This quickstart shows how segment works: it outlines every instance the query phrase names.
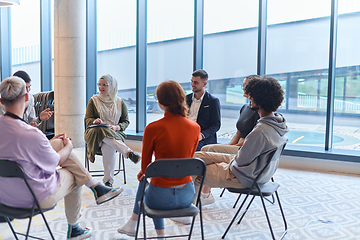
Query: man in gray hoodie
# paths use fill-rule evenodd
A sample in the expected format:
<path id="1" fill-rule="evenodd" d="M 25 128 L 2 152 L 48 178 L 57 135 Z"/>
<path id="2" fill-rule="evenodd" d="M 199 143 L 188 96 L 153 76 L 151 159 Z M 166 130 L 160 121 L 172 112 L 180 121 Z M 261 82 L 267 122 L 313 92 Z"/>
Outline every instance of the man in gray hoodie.
<path id="1" fill-rule="evenodd" d="M 246 137 L 243 145 L 236 155 L 211 152 L 196 152 L 194 156 L 204 160 L 207 165 L 207 170 L 204 185 L 209 187 L 232 188 L 247 188 L 251 187 L 252 183 L 266 163 L 270 151 L 280 147 L 287 142 L 288 138 L 285 134 L 289 131 L 284 118 L 280 113 L 275 112 L 280 106 L 284 98 L 284 93 L 279 83 L 274 77 L 265 76 L 255 79 L 248 84 L 245 89 L 245 93 L 249 95 L 250 104 L 253 109 L 257 109 L 260 117 L 257 124 L 251 132 Z M 279 160 L 271 163 L 264 173 L 258 183 L 262 184 L 269 181 L 277 169 Z M 201 179 L 198 177 L 195 181 L 195 186 L 198 187 Z M 204 199 L 210 192 L 202 192 Z M 207 203 L 202 202 L 204 206 Z"/>

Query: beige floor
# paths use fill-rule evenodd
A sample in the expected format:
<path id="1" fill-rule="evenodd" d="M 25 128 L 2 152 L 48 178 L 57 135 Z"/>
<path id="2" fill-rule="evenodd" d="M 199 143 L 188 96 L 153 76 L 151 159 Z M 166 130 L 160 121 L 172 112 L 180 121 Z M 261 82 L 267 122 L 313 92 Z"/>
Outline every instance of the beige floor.
<path id="1" fill-rule="evenodd" d="M 281 184 L 279 191 L 280 196 L 288 223 L 288 233 L 284 239 L 310 239 L 325 239 L 329 240 L 342 239 L 352 240 L 360 239 L 360 180 L 358 176 L 311 172 L 285 169 L 279 169 L 275 175 L 275 180 Z M 125 188 L 124 193 L 112 201 L 99 206 L 96 205 L 92 194 L 88 188 L 84 187 L 83 192 L 83 205 L 81 225 L 90 227 L 94 230 L 93 235 L 90 239 L 98 240 L 109 239 L 133 239 L 117 233 L 116 229 L 127 221 L 132 211 L 137 184 L 136 175 L 140 166 L 126 160 L 126 170 L 127 184 L 123 184 L 123 178 L 121 173 L 116 177 L 115 185 Z M 221 189 L 214 189 L 213 193 L 216 199 L 215 203 L 203 208 L 203 215 L 205 231 L 205 239 L 220 239 L 235 212 L 232 206 L 237 196 L 227 192 L 220 198 Z M 259 240 L 271 239 L 259 200 L 255 201 L 240 226 L 234 225 L 225 239 Z M 56 239 L 66 239 L 67 226 L 64 211 L 63 202 L 59 202 L 56 208 L 46 214 Z M 269 206 L 269 213 L 275 229 L 275 234 L 278 238 L 282 228 L 282 222 L 276 206 Z M 36 235 L 50 239 L 41 218 L 37 216 L 34 219 L 31 232 Z M 188 226 L 179 225 L 169 220 L 165 220 L 166 232 L 171 233 L 184 233 L 188 230 Z M 10 240 L 14 239 L 6 223 L 0 223 L 0 240 Z M 16 220 L 12 223 L 17 230 L 25 231 L 27 222 L 23 220 Z M 200 239 L 200 226 L 196 224 L 194 230 L 192 239 Z M 153 223 L 149 220 L 147 225 L 149 234 L 154 236 Z M 84 158 L 84 148 L 74 150 L 83 161 Z M 95 169 L 103 167 L 100 158 L 91 166 Z"/>

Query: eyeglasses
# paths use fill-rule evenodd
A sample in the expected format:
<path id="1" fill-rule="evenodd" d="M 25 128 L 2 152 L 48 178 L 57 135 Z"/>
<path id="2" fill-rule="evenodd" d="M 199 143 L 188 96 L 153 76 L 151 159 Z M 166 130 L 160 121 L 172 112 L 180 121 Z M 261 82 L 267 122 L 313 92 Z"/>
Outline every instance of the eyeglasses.
<path id="1" fill-rule="evenodd" d="M 97 85 L 98 87 L 102 86 L 105 87 L 109 85 L 107 84 L 102 84 L 98 83 Z"/>

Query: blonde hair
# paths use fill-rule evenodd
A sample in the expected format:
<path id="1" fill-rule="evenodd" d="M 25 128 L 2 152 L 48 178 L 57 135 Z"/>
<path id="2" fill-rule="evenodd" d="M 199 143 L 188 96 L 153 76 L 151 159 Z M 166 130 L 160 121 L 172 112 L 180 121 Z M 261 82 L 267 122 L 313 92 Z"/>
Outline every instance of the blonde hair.
<path id="1" fill-rule="evenodd" d="M 1 82 L 0 87 L 0 95 L 2 100 L 4 104 L 11 104 L 15 102 L 19 97 L 26 93 L 26 84 L 21 78 L 14 76 L 6 78 L 4 81 Z"/>

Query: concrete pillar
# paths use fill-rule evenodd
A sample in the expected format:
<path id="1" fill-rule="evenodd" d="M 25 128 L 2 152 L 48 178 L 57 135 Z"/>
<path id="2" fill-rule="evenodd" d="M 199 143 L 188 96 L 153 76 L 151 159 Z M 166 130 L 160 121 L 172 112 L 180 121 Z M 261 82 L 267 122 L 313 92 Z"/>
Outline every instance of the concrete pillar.
<path id="1" fill-rule="evenodd" d="M 84 140 L 83 136 L 84 130 L 84 117 L 86 109 L 85 82 L 85 47 L 86 17 L 86 0 L 55 0 L 54 5 L 54 87 L 55 111 L 55 134 L 66 133 L 72 140 L 74 147 L 80 147 L 84 146 Z"/>

